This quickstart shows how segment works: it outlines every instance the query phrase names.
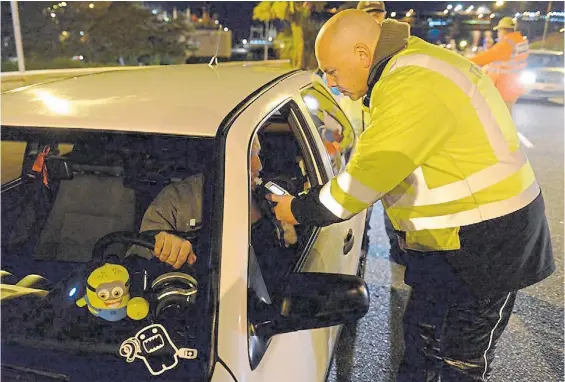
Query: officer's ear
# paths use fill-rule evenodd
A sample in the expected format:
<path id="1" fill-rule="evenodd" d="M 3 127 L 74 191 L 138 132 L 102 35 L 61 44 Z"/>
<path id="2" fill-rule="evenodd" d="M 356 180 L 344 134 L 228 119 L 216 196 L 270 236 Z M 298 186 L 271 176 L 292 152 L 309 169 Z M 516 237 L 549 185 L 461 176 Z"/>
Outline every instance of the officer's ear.
<path id="1" fill-rule="evenodd" d="M 357 58 L 364 68 L 370 68 L 370 67 L 372 63 L 372 58 L 371 53 L 369 47 L 365 44 L 357 44 L 354 48 L 354 53 Z"/>

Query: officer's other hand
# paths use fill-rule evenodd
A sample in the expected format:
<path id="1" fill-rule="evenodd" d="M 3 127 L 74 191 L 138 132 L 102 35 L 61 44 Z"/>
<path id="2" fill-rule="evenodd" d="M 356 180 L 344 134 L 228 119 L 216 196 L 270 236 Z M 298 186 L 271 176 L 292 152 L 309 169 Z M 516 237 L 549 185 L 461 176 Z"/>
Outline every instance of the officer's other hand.
<path id="1" fill-rule="evenodd" d="M 267 194 L 266 198 L 271 201 L 277 203 L 277 204 L 274 208 L 275 215 L 277 220 L 288 224 L 295 225 L 299 224 L 292 213 L 291 208 L 291 204 L 295 196 L 289 195 L 282 195 L 282 196 L 271 194 Z"/>
<path id="2" fill-rule="evenodd" d="M 154 255 L 159 258 L 160 261 L 170 264 L 173 268 L 178 269 L 186 262 L 190 265 L 194 264 L 197 258 L 193 250 L 192 244 L 187 240 L 166 232 L 161 232 L 155 236 L 155 242 Z"/>

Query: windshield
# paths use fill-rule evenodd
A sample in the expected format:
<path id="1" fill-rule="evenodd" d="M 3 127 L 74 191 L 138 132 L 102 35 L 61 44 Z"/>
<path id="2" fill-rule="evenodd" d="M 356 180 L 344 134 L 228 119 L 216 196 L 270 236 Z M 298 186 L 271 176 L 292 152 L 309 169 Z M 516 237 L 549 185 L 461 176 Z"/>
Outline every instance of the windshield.
<path id="1" fill-rule="evenodd" d="M 203 192 L 208 181 L 215 147 L 213 139 L 149 134 L 115 133 L 64 129 L 2 127 L 2 245 L 1 249 L 2 357 L 2 373 L 21 375 L 44 372 L 69 380 L 117 380 L 147 380 L 152 374 L 174 379 L 200 380 L 207 375 L 212 321 L 210 308 L 209 253 L 202 243 L 210 241 L 206 218 L 211 202 Z M 199 260 L 191 267 L 186 265 L 177 270 L 155 258 L 153 251 L 155 234 L 168 231 L 189 241 Z"/>
<path id="2" fill-rule="evenodd" d="M 545 54 L 530 54 L 527 60 L 527 64 L 528 68 L 532 69 L 537 68 L 564 68 L 564 59 L 563 55 Z"/>

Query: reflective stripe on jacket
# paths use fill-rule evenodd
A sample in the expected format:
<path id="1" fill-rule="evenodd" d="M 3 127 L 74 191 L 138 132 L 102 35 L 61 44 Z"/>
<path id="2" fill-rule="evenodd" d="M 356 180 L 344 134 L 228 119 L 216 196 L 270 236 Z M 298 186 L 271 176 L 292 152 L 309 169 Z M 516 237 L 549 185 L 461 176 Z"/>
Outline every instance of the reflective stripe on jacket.
<path id="1" fill-rule="evenodd" d="M 513 102 L 523 94 L 524 90 L 523 86 L 520 80 L 521 73 L 527 66 L 526 61 L 529 54 L 529 45 L 528 41 L 520 32 L 516 31 L 507 35 L 490 49 L 470 59 L 475 63 L 480 66 L 488 65 L 487 73 L 492 80 L 506 102 Z"/>
<path id="2" fill-rule="evenodd" d="M 528 205 L 541 193 L 530 164 L 522 151 L 513 121 L 503 100 L 491 81 L 470 61 L 454 53 L 428 43 L 416 37 L 410 37 L 408 46 L 391 58 L 372 90 L 370 98 L 370 124 L 360 137 L 356 151 L 344 171 L 319 190 L 319 201 L 339 220 L 348 219 L 381 198 L 395 229 L 406 232 L 406 243 L 408 248 L 422 251 L 456 249 L 460 247 L 458 232 L 460 227 L 507 215 Z"/>

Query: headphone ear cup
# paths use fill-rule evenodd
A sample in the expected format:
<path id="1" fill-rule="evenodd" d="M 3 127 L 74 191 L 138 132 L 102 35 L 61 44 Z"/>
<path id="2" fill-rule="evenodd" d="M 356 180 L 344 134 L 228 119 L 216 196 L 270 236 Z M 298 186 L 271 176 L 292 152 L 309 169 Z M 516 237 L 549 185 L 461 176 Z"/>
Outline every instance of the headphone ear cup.
<path id="1" fill-rule="evenodd" d="M 157 318 L 164 314 L 168 316 L 171 314 L 178 314 L 183 313 L 192 306 L 196 297 L 197 288 L 198 284 L 192 276 L 178 272 L 163 275 L 156 279 L 153 283 L 151 288 L 156 301 L 155 314 Z"/>
<path id="2" fill-rule="evenodd" d="M 156 297 L 157 303 L 155 309 L 155 317 L 161 317 L 164 315 L 172 315 L 179 314 L 187 310 L 191 305 L 184 296 L 173 294 L 178 288 L 164 288 Z"/>

